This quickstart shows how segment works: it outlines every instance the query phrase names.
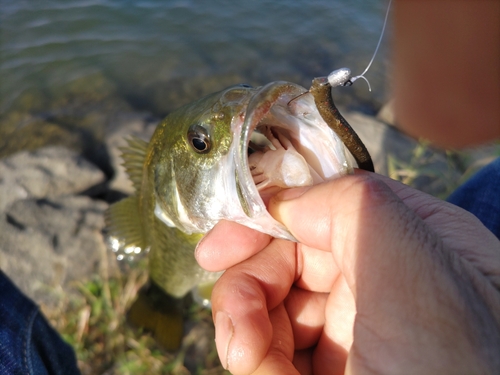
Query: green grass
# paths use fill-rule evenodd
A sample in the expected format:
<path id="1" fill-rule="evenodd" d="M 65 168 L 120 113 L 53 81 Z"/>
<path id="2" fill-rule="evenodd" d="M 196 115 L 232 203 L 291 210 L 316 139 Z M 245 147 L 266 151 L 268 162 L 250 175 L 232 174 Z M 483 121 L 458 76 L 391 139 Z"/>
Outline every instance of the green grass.
<path id="1" fill-rule="evenodd" d="M 169 352 L 158 345 L 151 334 L 131 327 L 126 321 L 126 313 L 137 293 L 148 278 L 145 263 L 141 263 L 125 267 L 127 270 L 111 275 L 96 275 L 90 280 L 76 284 L 77 293 L 63 301 L 58 308 L 44 312 L 66 341 L 72 345 L 76 353 L 79 367 L 84 375 L 91 374 L 132 374 L 136 375 L 147 374 L 197 374 L 202 375 L 229 374 L 222 369 L 218 359 L 213 338 L 213 325 L 210 311 L 194 304 L 190 306 L 187 316 L 189 328 L 183 341 L 181 349 L 174 353 Z M 199 348 L 201 342 L 205 347 Z"/>
<path id="2" fill-rule="evenodd" d="M 467 151 L 435 150 L 426 140 L 420 140 L 415 148 L 413 149 L 409 160 L 402 160 L 389 153 L 387 160 L 388 170 L 388 174 L 391 178 L 402 182 L 407 185 L 411 186 L 442 199 L 446 199 L 450 194 L 481 168 L 498 157 L 500 157 L 500 143 L 491 144 L 483 153 L 475 153 L 471 150 Z"/>
<path id="3" fill-rule="evenodd" d="M 418 188 L 438 197 L 444 199 L 454 190 L 459 186 L 460 173 L 457 173 L 457 166 L 455 161 L 459 153 L 448 151 L 444 152 L 444 155 L 436 153 L 431 149 L 428 142 L 421 140 L 412 151 L 411 156 L 409 160 L 401 160 L 389 153 L 387 161 L 388 165 L 388 174 L 392 179 L 400 181 L 405 184 L 413 187 Z M 423 189 L 418 183 L 418 179 L 426 178 L 429 184 L 435 181 L 439 182 L 441 186 L 437 187 L 433 186 L 428 189 Z M 436 168 L 436 164 L 441 162 L 440 169 Z"/>

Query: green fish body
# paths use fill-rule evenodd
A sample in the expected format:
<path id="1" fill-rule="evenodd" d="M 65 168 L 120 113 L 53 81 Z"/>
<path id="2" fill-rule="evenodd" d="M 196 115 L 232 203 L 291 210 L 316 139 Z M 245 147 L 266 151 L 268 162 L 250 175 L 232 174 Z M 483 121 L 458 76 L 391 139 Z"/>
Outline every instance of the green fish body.
<path id="1" fill-rule="evenodd" d="M 221 219 L 232 220 L 277 237 L 294 240 L 293 236 L 267 213 L 266 205 L 269 198 L 278 191 L 289 187 L 310 185 L 352 172 L 352 168 L 346 156 L 343 144 L 318 113 L 312 95 L 303 87 L 288 82 L 274 82 L 262 87 L 234 86 L 182 107 L 168 115 L 158 126 L 149 143 L 133 138 L 123 150 L 124 165 L 136 191 L 134 195 L 111 206 L 106 216 L 108 241 L 111 248 L 118 253 L 131 254 L 148 251 L 149 270 L 152 281 L 172 297 L 181 297 L 197 286 L 203 286 L 216 280 L 220 275 L 202 270 L 195 261 L 194 250 L 201 237 Z"/>

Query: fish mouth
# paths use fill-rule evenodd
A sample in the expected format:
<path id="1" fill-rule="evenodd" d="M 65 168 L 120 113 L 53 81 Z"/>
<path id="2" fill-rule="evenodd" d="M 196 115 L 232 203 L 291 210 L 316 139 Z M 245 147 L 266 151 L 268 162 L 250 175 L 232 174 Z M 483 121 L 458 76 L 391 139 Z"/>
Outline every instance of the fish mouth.
<path id="1" fill-rule="evenodd" d="M 243 120 L 238 121 L 233 128 L 235 140 L 239 140 L 235 153 L 236 177 L 239 200 L 248 218 L 239 221 L 243 224 L 276 237 L 296 241 L 292 234 L 270 215 L 267 209 L 270 198 L 281 191 L 289 188 L 314 185 L 352 172 L 352 166 L 346 155 L 344 144 L 331 128 L 324 121 L 316 108 L 312 95 L 304 87 L 288 82 L 272 82 L 257 90 L 248 103 Z"/>

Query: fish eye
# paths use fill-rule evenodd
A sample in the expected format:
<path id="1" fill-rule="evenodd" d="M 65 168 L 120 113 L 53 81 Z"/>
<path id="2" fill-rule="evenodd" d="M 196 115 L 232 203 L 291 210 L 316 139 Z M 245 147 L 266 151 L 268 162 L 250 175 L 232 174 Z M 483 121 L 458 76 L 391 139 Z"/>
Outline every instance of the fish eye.
<path id="1" fill-rule="evenodd" d="M 203 154 L 207 153 L 211 150 L 211 145 L 210 138 L 205 128 L 199 125 L 191 125 L 188 131 L 188 140 L 193 149 L 198 153 Z"/>

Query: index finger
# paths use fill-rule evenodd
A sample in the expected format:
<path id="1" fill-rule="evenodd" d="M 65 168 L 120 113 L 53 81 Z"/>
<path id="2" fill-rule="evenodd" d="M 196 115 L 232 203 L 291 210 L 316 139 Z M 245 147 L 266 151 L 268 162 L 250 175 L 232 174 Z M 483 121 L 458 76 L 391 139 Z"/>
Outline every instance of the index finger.
<path id="1" fill-rule="evenodd" d="M 271 240 L 270 236 L 249 228 L 237 223 L 224 220 L 221 220 L 212 230 L 205 235 L 198 245 L 195 251 L 195 256 L 200 266 L 209 271 L 222 271 L 252 256 L 267 246 Z"/>

